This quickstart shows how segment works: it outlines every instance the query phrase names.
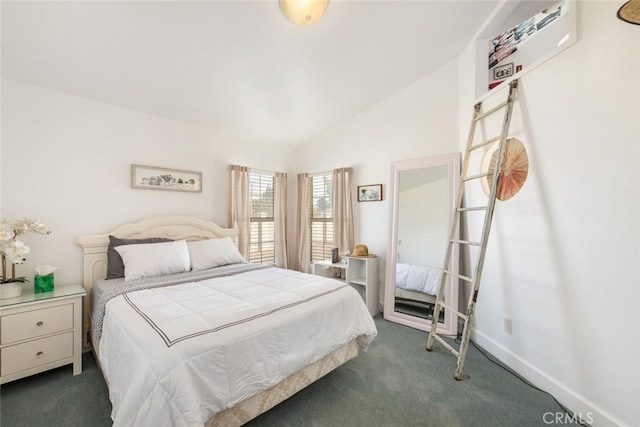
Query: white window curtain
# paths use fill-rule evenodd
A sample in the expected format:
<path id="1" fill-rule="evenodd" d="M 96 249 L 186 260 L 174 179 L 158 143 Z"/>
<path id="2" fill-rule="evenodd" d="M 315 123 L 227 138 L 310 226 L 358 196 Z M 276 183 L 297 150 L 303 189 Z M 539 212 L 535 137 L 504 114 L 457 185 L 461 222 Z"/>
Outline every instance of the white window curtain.
<path id="1" fill-rule="evenodd" d="M 352 168 L 340 168 L 333 170 L 332 180 L 333 192 L 333 226 L 334 246 L 339 249 L 339 254 L 342 254 L 353 249 L 354 243 L 354 223 L 352 197 Z"/>
<path id="2" fill-rule="evenodd" d="M 250 210 L 249 183 L 249 177 L 250 171 L 247 167 L 235 165 L 231 165 L 230 168 L 230 227 L 239 229 L 238 242 L 238 249 L 245 259 L 249 260 L 250 236 Z"/>
<path id="3" fill-rule="evenodd" d="M 275 172 L 274 175 L 274 219 L 275 241 L 275 260 L 276 266 L 283 268 L 288 268 L 288 263 L 287 238 L 286 227 L 287 193 L 287 173 Z"/>
<path id="4" fill-rule="evenodd" d="M 305 173 L 297 174 L 297 204 L 296 235 L 296 255 L 294 269 L 302 272 L 311 273 L 309 234 L 309 215 L 307 206 L 309 181 L 309 174 Z"/>

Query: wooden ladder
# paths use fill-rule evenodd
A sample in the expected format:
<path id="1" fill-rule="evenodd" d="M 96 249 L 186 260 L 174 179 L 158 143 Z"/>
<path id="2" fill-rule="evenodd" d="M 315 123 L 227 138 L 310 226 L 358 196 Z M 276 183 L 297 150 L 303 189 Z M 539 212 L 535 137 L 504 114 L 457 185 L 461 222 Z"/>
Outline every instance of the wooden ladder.
<path id="1" fill-rule="evenodd" d="M 431 352 L 435 339 L 457 357 L 457 365 L 454 377 L 458 380 L 462 380 L 464 364 L 470 338 L 471 324 L 479 290 L 486 251 L 493 215 L 499 182 L 499 178 L 506 146 L 514 101 L 517 93 L 518 79 L 510 83 L 507 100 L 486 112 L 482 112 L 482 101 L 475 104 L 463 163 L 456 207 L 453 217 L 444 263 L 432 319 L 432 323 L 426 349 Z M 505 108 L 501 132 L 498 145 L 496 163 L 492 174 L 491 170 L 486 172 L 469 176 L 468 171 L 472 151 L 496 142 L 499 138 L 493 138 L 473 146 L 477 124 L 483 119 Z M 453 312 L 460 318 L 464 320 L 464 327 L 459 348 L 457 350 L 436 333 L 440 311 L 444 308 Z M 459 312 L 456 307 L 450 307 L 443 303 L 443 298 L 447 276 L 452 276 L 472 285 L 473 289 L 469 297 L 466 313 Z M 479 249 L 473 277 L 468 277 L 448 269 L 452 254 L 454 245 L 460 245 L 477 246 Z M 459 240 L 455 238 L 460 222 L 461 214 L 470 211 L 485 211 L 484 221 L 480 241 Z M 465 187 L 466 182 L 486 178 L 491 181 L 487 204 L 486 206 L 466 207 L 462 206 Z"/>

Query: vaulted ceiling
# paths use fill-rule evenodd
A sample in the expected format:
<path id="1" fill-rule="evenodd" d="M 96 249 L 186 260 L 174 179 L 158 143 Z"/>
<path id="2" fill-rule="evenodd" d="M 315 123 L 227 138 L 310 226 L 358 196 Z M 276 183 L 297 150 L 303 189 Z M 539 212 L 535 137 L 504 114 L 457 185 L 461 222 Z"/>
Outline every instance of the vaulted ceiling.
<path id="1" fill-rule="evenodd" d="M 61 2 L 1 1 L 1 71 L 4 78 L 205 127 L 260 143 L 294 144 L 306 141 L 403 88 L 459 55 L 474 34 L 498 4 L 498 0 L 331 1 L 325 15 L 312 27 L 300 27 L 291 23 L 281 14 L 277 0 L 261 1 L 230 0 L 226 1 L 124 1 L 81 1 Z"/>

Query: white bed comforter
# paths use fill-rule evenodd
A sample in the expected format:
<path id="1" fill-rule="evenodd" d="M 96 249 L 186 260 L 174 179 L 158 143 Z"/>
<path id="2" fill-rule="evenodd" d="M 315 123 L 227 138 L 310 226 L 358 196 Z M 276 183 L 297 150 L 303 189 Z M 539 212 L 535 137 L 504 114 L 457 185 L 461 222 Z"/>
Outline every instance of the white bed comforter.
<path id="1" fill-rule="evenodd" d="M 396 287 L 407 290 L 419 292 L 432 295 L 436 295 L 439 287 L 442 269 L 438 268 L 428 267 L 423 266 L 398 263 L 396 266 Z"/>
<path id="2" fill-rule="evenodd" d="M 127 293 L 111 299 L 107 304 L 99 350 L 101 366 L 108 381 L 110 398 L 113 405 L 112 417 L 115 426 L 201 426 L 213 415 L 275 384 L 354 338 L 366 349 L 377 333 L 375 325 L 361 298 L 355 290 L 336 280 L 275 268 L 270 268 L 219 278 Z"/>

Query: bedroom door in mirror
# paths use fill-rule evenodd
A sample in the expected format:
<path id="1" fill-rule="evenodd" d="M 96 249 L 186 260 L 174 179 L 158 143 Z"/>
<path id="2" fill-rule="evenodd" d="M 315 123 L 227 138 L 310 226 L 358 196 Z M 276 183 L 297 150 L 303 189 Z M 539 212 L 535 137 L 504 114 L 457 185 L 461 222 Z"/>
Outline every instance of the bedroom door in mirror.
<path id="1" fill-rule="evenodd" d="M 427 331 L 431 328 L 434 307 L 450 231 L 450 227 L 457 199 L 460 171 L 460 153 L 391 162 L 390 189 L 390 229 L 387 256 L 384 305 L 384 319 Z M 451 310 L 443 309 L 438 317 L 437 332 L 443 335 L 456 336 L 458 331 L 458 318 Z M 452 308 L 458 308 L 459 280 L 447 274 L 444 303 Z M 458 272 L 458 250 L 455 244 L 449 267 L 451 271 Z"/>

